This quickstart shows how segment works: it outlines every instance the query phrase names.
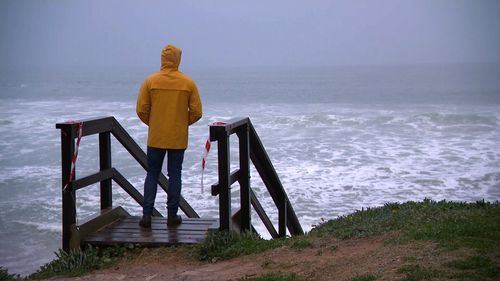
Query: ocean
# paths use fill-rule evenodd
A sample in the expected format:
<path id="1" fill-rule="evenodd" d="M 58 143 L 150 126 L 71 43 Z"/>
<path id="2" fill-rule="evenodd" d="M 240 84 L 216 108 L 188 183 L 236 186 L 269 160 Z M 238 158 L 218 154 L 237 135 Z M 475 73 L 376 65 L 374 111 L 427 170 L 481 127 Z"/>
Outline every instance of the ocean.
<path id="1" fill-rule="evenodd" d="M 364 66 L 203 70 L 184 71 L 197 81 L 204 106 L 204 117 L 190 128 L 190 141 L 183 168 L 183 196 L 202 217 L 218 217 L 218 198 L 211 196 L 209 186 L 217 181 L 217 154 L 215 150 L 210 153 L 205 174 L 205 188 L 200 187 L 201 162 L 208 133 L 208 123 L 236 117 L 250 117 L 284 186 L 290 200 L 305 231 L 322 222 L 363 208 L 380 206 L 389 202 L 417 201 L 425 199 L 463 201 L 500 200 L 500 64 L 450 64 L 441 65 Z M 60 132 L 54 126 L 59 122 L 109 116 L 114 116 L 144 150 L 148 131 L 135 115 L 135 101 L 140 84 L 149 72 L 144 70 L 79 69 L 56 74 L 43 71 L 3 72 L 0 81 L 0 265 L 11 273 L 29 274 L 55 257 L 54 252 L 61 248 L 61 193 Z M 145 172 L 116 140 L 112 140 L 112 163 L 142 193 Z M 99 166 L 97 135 L 82 138 L 76 168 L 77 178 L 96 172 Z M 98 185 L 77 192 L 77 217 L 82 220 L 100 210 Z M 271 219 L 277 223 L 277 211 L 256 172 L 252 169 L 252 186 Z M 114 206 L 122 206 L 133 215 L 141 215 L 141 208 L 114 183 L 113 188 Z M 165 194 L 159 192 L 155 206 L 165 214 Z M 253 222 L 263 237 L 270 237 L 254 213 Z M 234 207 L 238 196 L 238 189 L 236 184 L 233 189 Z"/>

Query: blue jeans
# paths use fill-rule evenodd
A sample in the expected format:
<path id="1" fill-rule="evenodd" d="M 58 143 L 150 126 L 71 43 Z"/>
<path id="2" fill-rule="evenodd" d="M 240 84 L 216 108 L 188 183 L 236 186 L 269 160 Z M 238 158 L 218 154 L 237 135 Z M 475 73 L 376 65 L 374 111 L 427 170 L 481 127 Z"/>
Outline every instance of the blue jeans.
<path id="1" fill-rule="evenodd" d="M 168 215 L 173 216 L 177 215 L 179 205 L 182 183 L 181 178 L 182 166 L 184 155 L 184 149 L 164 149 L 149 147 L 148 145 L 147 150 L 147 156 L 148 168 L 144 186 L 144 196 L 143 215 L 151 215 L 153 210 L 154 205 L 157 192 L 158 179 L 161 172 L 165 155 L 168 151 L 167 162 L 168 180 L 167 205 Z"/>

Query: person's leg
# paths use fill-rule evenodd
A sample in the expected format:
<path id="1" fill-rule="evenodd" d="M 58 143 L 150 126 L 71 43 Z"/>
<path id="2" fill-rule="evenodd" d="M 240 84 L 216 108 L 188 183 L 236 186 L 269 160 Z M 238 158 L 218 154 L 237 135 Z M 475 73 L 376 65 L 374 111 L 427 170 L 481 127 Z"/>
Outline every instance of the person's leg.
<path id="1" fill-rule="evenodd" d="M 147 149 L 148 166 L 147 173 L 144 186 L 144 198 L 143 213 L 143 217 L 150 217 L 152 213 L 157 192 L 157 187 L 159 175 L 161 171 L 166 151 L 165 149 L 154 148 L 149 146 Z M 144 225 L 147 226 L 147 223 Z"/>
<path id="2" fill-rule="evenodd" d="M 167 161 L 168 169 L 169 184 L 168 191 L 167 207 L 168 213 L 168 217 L 171 218 L 176 217 L 178 211 L 180 199 L 182 184 L 181 173 L 182 175 L 182 167 L 184 156 L 184 150 L 173 149 L 169 149 L 168 152 L 168 163 Z"/>

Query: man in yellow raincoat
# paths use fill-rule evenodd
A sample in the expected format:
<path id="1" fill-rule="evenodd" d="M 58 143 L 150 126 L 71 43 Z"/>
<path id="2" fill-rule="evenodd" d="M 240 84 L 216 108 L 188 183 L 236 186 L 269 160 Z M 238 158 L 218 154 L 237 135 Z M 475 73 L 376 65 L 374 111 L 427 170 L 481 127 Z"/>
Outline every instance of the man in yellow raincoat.
<path id="1" fill-rule="evenodd" d="M 148 127 L 147 153 L 148 167 L 144 187 L 144 197 L 143 216 L 139 225 L 147 228 L 151 227 L 151 217 L 157 191 L 158 178 L 161 172 L 164 159 L 167 154 L 167 168 L 169 185 L 168 190 L 167 208 L 168 212 L 167 225 L 176 225 L 182 223 L 182 219 L 178 213 L 181 190 L 181 175 L 184 152 L 188 144 L 188 127 L 199 120 L 202 115 L 202 105 L 195 82 L 189 77 L 178 70 L 182 51 L 173 45 L 169 45 L 163 48 L 161 55 L 161 70 L 149 76 L 142 85 L 138 96 L 136 110 L 138 116 Z"/>

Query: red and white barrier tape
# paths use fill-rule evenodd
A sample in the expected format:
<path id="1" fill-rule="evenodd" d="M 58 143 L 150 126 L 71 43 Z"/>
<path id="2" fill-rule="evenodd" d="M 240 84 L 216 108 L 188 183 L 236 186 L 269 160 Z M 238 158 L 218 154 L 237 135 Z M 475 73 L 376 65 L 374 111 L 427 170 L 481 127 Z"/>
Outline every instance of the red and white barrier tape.
<path id="1" fill-rule="evenodd" d="M 83 131 L 83 122 L 79 121 L 67 121 L 66 123 L 72 124 L 76 123 L 78 127 L 77 128 L 78 133 L 77 134 L 77 140 L 74 152 L 72 156 L 71 166 L 71 170 L 68 181 L 64 187 L 63 186 L 63 191 L 67 191 L 66 190 L 68 186 L 70 182 L 71 183 L 73 179 L 75 171 L 75 165 L 77 158 L 78 154 L 78 150 L 80 143 Z"/>
<path id="2" fill-rule="evenodd" d="M 206 160 L 211 148 L 210 136 L 206 139 L 204 154 L 202 159 L 201 166 L 202 170 L 201 171 L 201 188 L 202 194 L 204 191 L 204 185 L 203 181 L 205 168 L 206 168 L 207 160 Z M 209 127 L 214 126 L 223 126 L 227 124 L 224 122 L 213 122 L 208 124 Z"/>

